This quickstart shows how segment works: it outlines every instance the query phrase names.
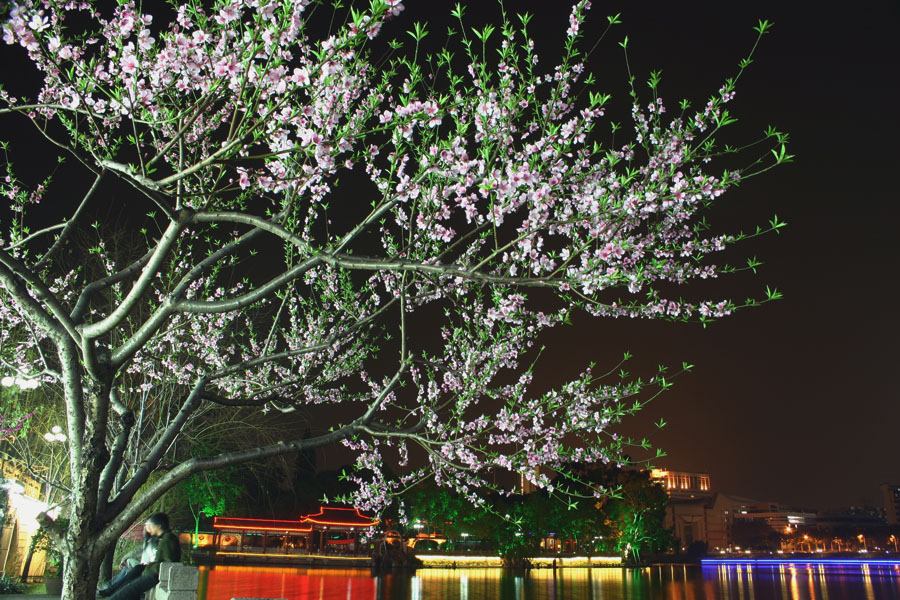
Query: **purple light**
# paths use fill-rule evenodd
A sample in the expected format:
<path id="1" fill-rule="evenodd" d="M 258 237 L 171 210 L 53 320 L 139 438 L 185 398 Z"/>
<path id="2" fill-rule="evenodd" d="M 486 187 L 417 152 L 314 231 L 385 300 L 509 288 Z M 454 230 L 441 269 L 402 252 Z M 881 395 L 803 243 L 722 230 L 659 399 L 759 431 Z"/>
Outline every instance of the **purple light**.
<path id="1" fill-rule="evenodd" d="M 807 565 L 811 564 L 818 565 L 881 565 L 900 566 L 900 560 L 860 559 L 856 560 L 842 559 L 755 559 L 750 558 L 746 559 L 701 559 L 701 565 L 743 565 L 747 564 L 754 565 Z"/>

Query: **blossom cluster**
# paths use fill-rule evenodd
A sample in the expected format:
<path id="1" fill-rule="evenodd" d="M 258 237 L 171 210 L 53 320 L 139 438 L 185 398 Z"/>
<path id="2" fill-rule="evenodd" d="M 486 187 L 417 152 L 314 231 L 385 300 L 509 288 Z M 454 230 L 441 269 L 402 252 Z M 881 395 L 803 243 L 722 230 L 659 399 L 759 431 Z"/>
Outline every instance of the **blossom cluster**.
<path id="1" fill-rule="evenodd" d="M 612 429 L 642 404 L 636 399 L 667 386 L 664 379 L 608 381 L 589 368 L 565 385 L 546 391 L 533 384 L 533 367 L 545 333 L 566 323 L 576 310 L 597 316 L 706 321 L 731 314 L 738 306 L 723 298 L 687 301 L 667 295 L 672 288 L 732 271 L 710 260 L 741 238 L 707 231 L 703 213 L 734 185 L 784 160 L 784 135 L 768 131 L 764 152 L 744 170 L 718 169 L 715 135 L 732 121 L 726 107 L 736 93 L 731 79 L 699 109 L 671 116 L 654 83 L 649 103 L 634 95 L 632 139 L 611 147 L 601 142 L 609 98 L 596 92 L 580 47 L 590 2 L 582 0 L 572 6 L 561 64 L 542 73 L 528 31 L 505 21 L 497 46 L 462 44 L 462 52 L 434 54 L 428 69 L 403 54 L 376 64 L 369 47 L 404 9 L 400 0 L 374 0 L 368 10 L 351 9 L 333 28 L 322 27 L 308 1 L 228 0 L 179 4 L 171 23 L 164 23 L 127 0 L 108 10 L 80 1 L 18 0 L 4 16 L 3 40 L 22 47 L 42 79 L 32 101 L 0 93 L 0 114 L 23 113 L 97 178 L 81 200 L 65 208 L 77 223 L 96 190 L 134 189 L 130 205 L 147 219 L 117 231 L 100 226 L 84 264 L 73 267 L 60 259 L 56 241 L 71 246 L 67 222 L 34 235 L 31 223 L 41 198 L 72 195 L 50 179 L 31 187 L 9 170 L 0 190 L 17 215 L 0 248 L 19 272 L 0 271 L 0 354 L 21 373 L 59 377 L 57 359 L 41 351 L 65 333 L 81 354 L 70 365 L 85 386 L 122 391 L 126 403 L 163 386 L 278 412 L 340 405 L 340 420 L 316 425 L 316 432 L 338 431 L 356 458 L 357 506 L 380 511 L 400 490 L 426 476 L 477 501 L 492 469 L 507 469 L 545 488 L 553 485 L 535 469 L 579 462 L 619 462 L 627 444 Z M 389 480 L 386 466 L 405 468 L 399 479 Z M 123 236 L 138 249 L 117 254 Z M 110 369 L 92 368 L 102 358 Z"/>

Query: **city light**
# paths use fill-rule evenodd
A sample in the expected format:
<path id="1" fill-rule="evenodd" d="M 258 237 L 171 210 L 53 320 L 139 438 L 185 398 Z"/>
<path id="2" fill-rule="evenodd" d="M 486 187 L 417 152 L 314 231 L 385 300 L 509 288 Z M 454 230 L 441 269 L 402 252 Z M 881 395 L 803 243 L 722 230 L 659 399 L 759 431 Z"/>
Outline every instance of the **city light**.
<path id="1" fill-rule="evenodd" d="M 732 559 L 700 559 L 703 566 L 724 565 L 838 565 L 881 565 L 900 566 L 900 560 L 874 559 L 837 559 L 817 558 L 777 559 L 730 558 Z"/>

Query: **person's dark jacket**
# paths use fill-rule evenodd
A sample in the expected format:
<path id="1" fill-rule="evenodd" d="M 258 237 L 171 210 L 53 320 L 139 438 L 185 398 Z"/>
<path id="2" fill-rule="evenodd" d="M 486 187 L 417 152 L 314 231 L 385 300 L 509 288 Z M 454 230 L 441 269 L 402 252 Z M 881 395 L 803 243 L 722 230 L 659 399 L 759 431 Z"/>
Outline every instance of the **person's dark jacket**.
<path id="1" fill-rule="evenodd" d="M 159 541 L 157 549 L 156 560 L 148 564 L 142 574 L 150 574 L 159 575 L 159 569 L 162 562 L 181 562 L 181 550 L 178 538 L 171 530 L 167 530 L 159 537 Z"/>

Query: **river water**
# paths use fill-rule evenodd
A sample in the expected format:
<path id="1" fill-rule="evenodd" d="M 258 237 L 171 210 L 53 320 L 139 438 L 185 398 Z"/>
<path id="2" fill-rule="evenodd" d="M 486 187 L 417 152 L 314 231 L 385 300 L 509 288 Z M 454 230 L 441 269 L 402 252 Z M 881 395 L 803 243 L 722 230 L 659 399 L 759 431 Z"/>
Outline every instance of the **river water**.
<path id="1" fill-rule="evenodd" d="M 289 568 L 225 566 L 202 567 L 199 600 L 230 600 L 234 598 L 267 598 L 293 600 L 727 600 L 900 600 L 900 565 L 776 565 L 662 566 L 637 569 L 597 568 L 535 569 L 527 572 L 499 569 L 423 569 L 407 573 L 374 574 L 368 569 Z"/>

